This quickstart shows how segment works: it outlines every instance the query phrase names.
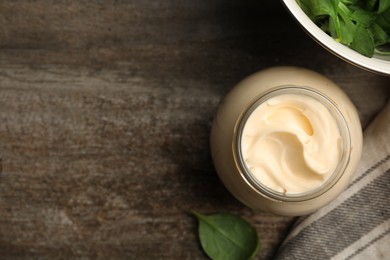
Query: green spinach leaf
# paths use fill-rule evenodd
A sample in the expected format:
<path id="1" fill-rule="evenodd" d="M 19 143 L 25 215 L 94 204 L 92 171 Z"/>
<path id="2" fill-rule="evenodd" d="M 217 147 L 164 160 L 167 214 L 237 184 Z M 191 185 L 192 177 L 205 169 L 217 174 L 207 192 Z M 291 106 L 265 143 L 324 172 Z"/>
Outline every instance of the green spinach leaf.
<path id="1" fill-rule="evenodd" d="M 378 16 L 377 21 L 378 25 L 380 25 L 390 36 L 390 8 L 389 8 L 384 12 L 382 13 Z"/>
<path id="2" fill-rule="evenodd" d="M 379 4 L 378 11 L 379 14 L 382 13 L 388 9 L 389 9 L 390 5 L 390 0 L 379 0 Z"/>
<path id="3" fill-rule="evenodd" d="M 199 222 L 199 238 L 203 249 L 210 258 L 217 260 L 219 259 L 224 260 L 241 260 L 253 259 L 260 249 L 259 239 L 255 228 L 242 218 L 231 214 L 223 213 L 206 216 L 197 212 L 193 212 Z"/>
<path id="4" fill-rule="evenodd" d="M 374 53 L 375 47 L 373 43 L 373 41 L 368 31 L 363 25 L 359 24 L 357 24 L 355 32 L 355 35 L 354 40 L 351 45 L 351 48 L 364 55 L 368 57 L 372 57 Z"/>
<path id="5" fill-rule="evenodd" d="M 390 37 L 377 23 L 373 23 L 368 29 L 368 31 L 370 34 L 375 46 L 380 46 L 385 44 L 388 42 L 390 42 Z"/>

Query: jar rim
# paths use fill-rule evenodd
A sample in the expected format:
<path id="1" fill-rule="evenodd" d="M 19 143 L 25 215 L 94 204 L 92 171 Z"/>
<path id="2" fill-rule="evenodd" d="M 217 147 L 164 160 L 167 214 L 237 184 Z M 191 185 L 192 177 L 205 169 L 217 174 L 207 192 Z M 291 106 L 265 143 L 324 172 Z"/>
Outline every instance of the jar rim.
<path id="1" fill-rule="evenodd" d="M 334 186 L 343 174 L 349 163 L 351 146 L 351 140 L 350 129 L 344 116 L 334 101 L 328 96 L 317 90 L 307 86 L 286 85 L 275 87 L 254 98 L 248 105 L 240 115 L 235 127 L 233 141 L 233 156 L 242 178 L 258 193 L 266 197 L 280 201 L 294 201 L 296 202 L 309 200 L 322 195 Z M 255 178 L 247 166 L 243 157 L 241 145 L 243 129 L 249 117 L 256 108 L 271 98 L 285 94 L 295 94 L 308 96 L 318 101 L 328 109 L 335 120 L 342 138 L 342 148 L 341 157 L 336 167 L 327 180 L 319 186 L 301 193 L 285 193 L 274 190 L 268 187 Z"/>

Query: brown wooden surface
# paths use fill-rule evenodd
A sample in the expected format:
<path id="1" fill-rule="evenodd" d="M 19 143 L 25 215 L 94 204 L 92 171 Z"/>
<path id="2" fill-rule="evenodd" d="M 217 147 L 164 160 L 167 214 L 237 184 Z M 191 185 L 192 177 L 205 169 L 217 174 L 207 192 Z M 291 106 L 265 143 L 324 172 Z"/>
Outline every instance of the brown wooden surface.
<path id="1" fill-rule="evenodd" d="M 0 4 L 0 146 L 3 173 L 0 179 L 0 259 L 207 259 L 201 250 L 197 237 L 197 222 L 188 212 L 194 209 L 204 213 L 225 212 L 239 214 L 255 225 L 261 238 L 262 246 L 258 259 L 270 259 L 294 219 L 251 211 L 235 200 L 224 188 L 215 174 L 209 152 L 209 134 L 212 117 L 220 100 L 233 85 L 246 76 L 260 69 L 277 65 L 296 65 L 313 69 L 327 76 L 344 88 L 358 108 L 363 124 L 367 125 L 389 97 L 390 79 L 356 68 L 327 52 L 304 33 L 278 1 L 240 0 L 195 1 L 191 0 L 65 1 L 2 0 Z"/>

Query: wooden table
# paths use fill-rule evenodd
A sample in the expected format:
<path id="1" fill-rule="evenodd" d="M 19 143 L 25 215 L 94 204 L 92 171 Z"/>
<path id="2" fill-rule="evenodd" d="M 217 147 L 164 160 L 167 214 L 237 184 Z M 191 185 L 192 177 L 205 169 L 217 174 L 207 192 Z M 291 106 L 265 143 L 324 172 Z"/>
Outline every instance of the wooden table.
<path id="1" fill-rule="evenodd" d="M 262 248 L 258 259 L 269 259 L 295 219 L 251 211 L 235 200 L 222 185 L 215 173 L 209 151 L 209 132 L 213 115 L 221 98 L 242 78 L 263 68 L 280 65 L 294 65 L 310 68 L 327 76 L 344 88 L 358 108 L 363 124 L 367 125 L 390 96 L 390 78 L 364 71 L 349 64 L 329 53 L 307 36 L 278 1 L 240 0 L 195 1 L 191 0 L 107 1 L 2 0 L 0 4 L 0 153 L 2 161 L 2 175 L 0 179 L 0 259 L 208 259 L 200 247 L 197 236 L 197 222 L 189 212 L 194 209 L 204 213 L 228 212 L 240 215 L 255 225 L 261 238 Z M 377 103 L 365 102 L 366 97 L 376 97 Z"/>

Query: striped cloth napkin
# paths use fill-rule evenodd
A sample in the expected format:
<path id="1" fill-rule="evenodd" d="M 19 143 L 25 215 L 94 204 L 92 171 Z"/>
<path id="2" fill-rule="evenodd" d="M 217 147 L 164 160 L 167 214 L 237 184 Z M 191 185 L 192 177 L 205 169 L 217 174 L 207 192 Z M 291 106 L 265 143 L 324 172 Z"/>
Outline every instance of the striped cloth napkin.
<path id="1" fill-rule="evenodd" d="M 334 201 L 316 212 L 299 218 L 292 228 L 289 234 L 277 252 L 275 259 L 306 259 L 390 259 L 390 102 L 369 126 L 364 133 L 363 155 L 355 178 L 345 191 Z"/>

